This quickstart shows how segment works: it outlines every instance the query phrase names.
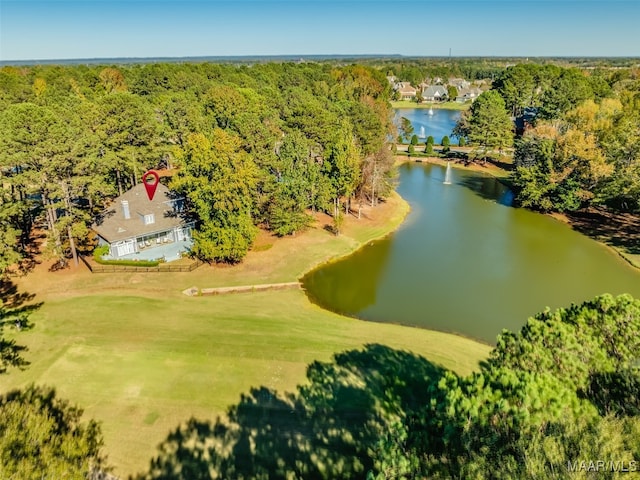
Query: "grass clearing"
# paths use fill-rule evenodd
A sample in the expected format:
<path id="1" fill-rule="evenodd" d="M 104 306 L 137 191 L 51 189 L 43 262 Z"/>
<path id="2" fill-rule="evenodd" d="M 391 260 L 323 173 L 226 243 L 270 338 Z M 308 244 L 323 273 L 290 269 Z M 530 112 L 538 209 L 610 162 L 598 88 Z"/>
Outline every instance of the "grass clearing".
<path id="1" fill-rule="evenodd" d="M 181 422 L 191 417 L 216 418 L 252 387 L 264 386 L 282 391 L 293 391 L 305 378 L 305 367 L 314 360 L 329 360 L 334 353 L 361 347 L 368 343 L 380 343 L 394 348 L 412 351 L 460 373 L 469 373 L 487 354 L 490 347 L 459 337 L 426 330 L 360 321 L 328 312 L 309 303 L 303 291 L 290 290 L 207 297 L 153 299 L 130 296 L 94 295 L 47 302 L 33 317 L 36 327 L 19 338 L 30 348 L 27 357 L 32 364 L 28 369 L 0 377 L 2 391 L 33 382 L 55 386 L 60 395 L 84 407 L 87 416 L 101 420 L 110 461 L 116 465 L 118 474 L 130 474 L 146 467 L 158 444 Z"/>
<path id="2" fill-rule="evenodd" d="M 336 353 L 374 343 L 409 351 L 463 374 L 474 370 L 491 348 L 468 339 L 442 333 L 395 325 L 360 321 L 328 312 L 310 303 L 302 290 L 283 290 L 203 297 L 188 297 L 179 292 L 191 286 L 209 287 L 295 281 L 315 264 L 349 253 L 363 244 L 398 227 L 409 207 L 398 195 L 374 210 L 364 208 L 362 220 L 349 217 L 342 235 L 337 237 L 324 230 L 321 217 L 317 227 L 295 237 L 265 239 L 273 245 L 268 251 L 252 252 L 241 265 L 230 267 L 203 266 L 190 273 L 154 273 L 92 274 L 84 268 L 52 273 L 41 267 L 17 282 L 21 291 L 37 294 L 34 300 L 45 302 L 32 316 L 35 328 L 19 333 L 18 342 L 29 347 L 26 357 L 31 364 L 25 371 L 13 371 L 0 377 L 1 391 L 33 383 L 53 385 L 60 395 L 84 408 L 87 416 L 101 421 L 110 463 L 116 467 L 115 473 L 124 477 L 146 468 L 158 444 L 180 423 L 190 418 L 215 419 L 252 387 L 265 387 L 288 392 L 305 381 L 306 366 L 314 360 L 327 361 Z"/>

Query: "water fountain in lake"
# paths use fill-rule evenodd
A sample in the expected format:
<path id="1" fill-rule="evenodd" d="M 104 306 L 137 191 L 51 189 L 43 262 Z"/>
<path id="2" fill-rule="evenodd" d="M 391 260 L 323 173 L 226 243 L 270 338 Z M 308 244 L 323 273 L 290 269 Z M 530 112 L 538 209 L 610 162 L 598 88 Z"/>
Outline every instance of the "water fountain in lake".
<path id="1" fill-rule="evenodd" d="M 421 138 L 425 138 L 426 137 L 426 133 L 425 128 L 426 127 L 422 126 L 420 128 L 420 136 Z"/>
<path id="2" fill-rule="evenodd" d="M 445 177 L 443 184 L 448 185 L 452 184 L 451 179 L 451 169 L 450 162 L 447 162 L 447 166 L 446 170 Z"/>

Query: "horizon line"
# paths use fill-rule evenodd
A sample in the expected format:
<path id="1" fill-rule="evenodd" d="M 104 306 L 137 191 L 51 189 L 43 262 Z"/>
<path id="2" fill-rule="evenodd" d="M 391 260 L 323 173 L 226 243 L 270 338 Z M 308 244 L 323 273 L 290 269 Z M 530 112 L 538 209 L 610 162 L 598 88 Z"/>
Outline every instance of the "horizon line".
<path id="1" fill-rule="evenodd" d="M 222 60 L 258 60 L 263 59 L 267 60 L 282 59 L 302 61 L 306 59 L 321 59 L 325 60 L 338 59 L 355 59 L 359 58 L 378 59 L 394 59 L 398 58 L 413 59 L 478 59 L 482 58 L 499 59 L 593 59 L 640 59 L 640 56 L 618 55 L 493 55 L 408 55 L 396 53 L 390 54 L 355 54 L 273 54 L 263 55 L 259 54 L 229 55 L 204 55 L 182 56 L 145 56 L 123 57 L 96 57 L 74 58 L 26 59 L 0 60 L 0 66 L 54 64 L 61 62 L 70 64 L 77 63 L 151 63 L 159 61 L 188 61 L 199 60 L 204 61 L 213 59 Z"/>

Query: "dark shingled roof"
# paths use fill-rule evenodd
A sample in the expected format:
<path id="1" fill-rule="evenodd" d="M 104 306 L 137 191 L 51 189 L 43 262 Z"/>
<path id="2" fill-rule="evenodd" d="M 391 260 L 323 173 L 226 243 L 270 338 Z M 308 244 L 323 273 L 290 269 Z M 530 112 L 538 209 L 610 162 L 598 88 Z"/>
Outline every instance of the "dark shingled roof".
<path id="1" fill-rule="evenodd" d="M 152 201 L 148 199 L 144 184 L 141 183 L 116 198 L 111 206 L 105 210 L 93 226 L 93 228 L 99 235 L 110 243 L 135 237 L 167 231 L 186 223 L 174 207 L 176 201 L 181 203 L 183 199 L 178 199 L 169 191 L 167 187 L 159 183 Z M 125 220 L 122 203 L 125 199 L 129 204 L 130 218 Z M 147 214 L 154 214 L 154 223 L 145 225 L 143 217 Z"/>

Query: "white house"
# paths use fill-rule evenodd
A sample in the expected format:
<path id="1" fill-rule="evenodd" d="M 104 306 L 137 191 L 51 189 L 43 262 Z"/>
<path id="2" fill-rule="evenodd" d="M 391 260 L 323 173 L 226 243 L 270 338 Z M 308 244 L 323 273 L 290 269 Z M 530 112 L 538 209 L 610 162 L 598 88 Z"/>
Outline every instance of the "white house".
<path id="1" fill-rule="evenodd" d="M 99 245 L 109 245 L 109 254 L 104 256 L 105 259 L 114 259 L 147 260 L 162 259 L 169 261 L 180 258 L 182 252 L 186 251 L 192 246 L 192 231 L 195 222 L 186 221 L 183 214 L 184 198 L 174 196 L 167 187 L 159 183 L 152 201 L 148 198 L 144 184 L 140 183 L 114 200 L 113 204 L 99 216 L 92 228 L 97 233 Z"/>
<path id="2" fill-rule="evenodd" d="M 447 99 L 448 95 L 447 89 L 441 85 L 431 85 L 424 89 L 422 94 L 424 101 L 431 102 L 435 102 L 444 101 Z"/>
<path id="3" fill-rule="evenodd" d="M 472 87 L 467 89 L 462 89 L 458 91 L 458 96 L 456 99 L 457 102 L 464 103 L 468 101 L 474 102 L 479 95 L 483 93 L 481 89 L 476 87 Z"/>
<path id="4" fill-rule="evenodd" d="M 402 100 L 412 100 L 416 98 L 417 92 L 416 88 L 411 86 L 410 82 L 398 82 L 396 85 L 396 89 L 399 93 Z"/>

